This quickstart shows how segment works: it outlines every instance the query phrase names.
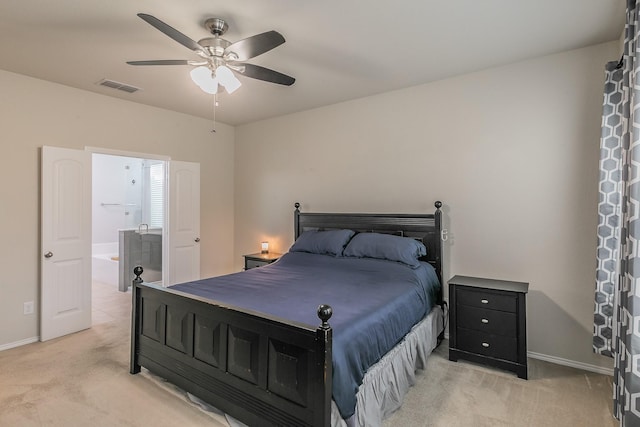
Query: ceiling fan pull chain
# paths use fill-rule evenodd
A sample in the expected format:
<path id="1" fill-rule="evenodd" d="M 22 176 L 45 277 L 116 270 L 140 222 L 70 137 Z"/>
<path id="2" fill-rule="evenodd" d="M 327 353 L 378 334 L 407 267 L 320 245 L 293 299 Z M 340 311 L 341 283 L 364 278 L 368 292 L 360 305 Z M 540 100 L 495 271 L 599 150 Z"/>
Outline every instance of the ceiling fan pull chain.
<path id="1" fill-rule="evenodd" d="M 217 100 L 217 94 L 214 94 L 213 111 L 213 128 L 211 131 L 212 133 L 216 133 L 216 118 Z"/>
<path id="2" fill-rule="evenodd" d="M 217 104 L 216 97 L 217 99 L 217 94 L 214 94 L 213 97 L 214 97 L 213 108 L 213 128 L 211 131 L 212 133 L 216 133 L 216 112 Z"/>

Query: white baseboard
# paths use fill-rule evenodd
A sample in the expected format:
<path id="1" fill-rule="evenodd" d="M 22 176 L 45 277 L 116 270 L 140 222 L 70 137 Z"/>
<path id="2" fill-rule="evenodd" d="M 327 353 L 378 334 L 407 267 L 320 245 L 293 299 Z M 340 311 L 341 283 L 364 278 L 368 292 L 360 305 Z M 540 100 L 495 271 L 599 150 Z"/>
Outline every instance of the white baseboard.
<path id="1" fill-rule="evenodd" d="M 2 351 L 17 347 L 24 345 L 30 344 L 39 341 L 39 337 L 33 337 L 29 338 L 18 341 L 11 343 L 0 345 L 0 351 Z"/>
<path id="2" fill-rule="evenodd" d="M 612 376 L 613 374 L 613 368 L 609 368 L 566 359 L 548 355 L 532 352 L 530 351 L 526 354 L 531 358 L 541 360 L 556 364 L 575 368 L 596 373 Z"/>

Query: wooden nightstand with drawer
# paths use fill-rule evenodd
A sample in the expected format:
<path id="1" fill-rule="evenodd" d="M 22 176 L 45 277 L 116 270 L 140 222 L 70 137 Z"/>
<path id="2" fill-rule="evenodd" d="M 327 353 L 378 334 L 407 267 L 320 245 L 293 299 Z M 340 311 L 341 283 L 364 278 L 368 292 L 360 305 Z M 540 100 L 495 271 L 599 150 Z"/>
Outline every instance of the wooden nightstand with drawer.
<path id="1" fill-rule="evenodd" d="M 250 270 L 248 269 L 264 266 L 272 263 L 279 259 L 283 255 L 278 253 L 268 252 L 270 253 L 258 253 L 243 255 L 244 259 L 244 270 Z"/>
<path id="2" fill-rule="evenodd" d="M 527 379 L 526 296 L 528 289 L 528 283 L 488 279 L 456 275 L 448 281 L 449 287 L 449 360 L 454 361 L 462 359 L 495 367 L 516 373 L 520 378 Z"/>

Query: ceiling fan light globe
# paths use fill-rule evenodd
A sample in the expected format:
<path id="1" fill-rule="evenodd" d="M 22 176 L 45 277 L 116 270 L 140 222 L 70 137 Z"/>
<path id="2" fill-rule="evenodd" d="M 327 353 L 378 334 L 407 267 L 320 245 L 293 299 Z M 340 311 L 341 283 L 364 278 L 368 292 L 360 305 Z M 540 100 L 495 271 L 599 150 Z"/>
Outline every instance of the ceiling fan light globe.
<path id="1" fill-rule="evenodd" d="M 194 83 L 195 83 L 205 92 L 211 94 L 216 94 L 218 89 L 218 79 L 214 77 L 211 71 L 208 67 L 204 66 L 200 66 L 193 69 L 190 73 L 190 75 Z"/>
<path id="2" fill-rule="evenodd" d="M 208 81 L 212 79 L 212 74 L 208 67 L 204 66 L 200 66 L 191 70 L 190 75 L 193 82 L 200 86 Z"/>
<path id="3" fill-rule="evenodd" d="M 218 83 L 217 81 L 212 79 L 209 83 L 202 85 L 199 86 L 203 91 L 209 94 L 216 94 L 218 90 Z"/>
<path id="4" fill-rule="evenodd" d="M 237 83 L 233 82 L 229 82 L 225 85 L 223 85 L 227 93 L 231 94 L 237 90 L 241 85 L 242 84 L 238 81 Z"/>
<path id="5" fill-rule="evenodd" d="M 227 66 L 222 65 L 216 69 L 216 77 L 221 85 L 222 85 L 229 94 L 233 93 L 236 90 L 241 86 L 241 82 L 237 79 L 231 70 Z"/>

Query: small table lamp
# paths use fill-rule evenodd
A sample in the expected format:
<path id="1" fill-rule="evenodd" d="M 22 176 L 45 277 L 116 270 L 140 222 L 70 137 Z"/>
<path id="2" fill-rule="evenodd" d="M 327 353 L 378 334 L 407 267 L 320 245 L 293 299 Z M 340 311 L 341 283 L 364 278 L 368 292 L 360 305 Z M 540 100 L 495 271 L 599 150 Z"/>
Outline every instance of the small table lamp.
<path id="1" fill-rule="evenodd" d="M 261 253 L 263 254 L 267 254 L 269 251 L 269 244 L 267 241 L 263 241 L 261 244 Z"/>

